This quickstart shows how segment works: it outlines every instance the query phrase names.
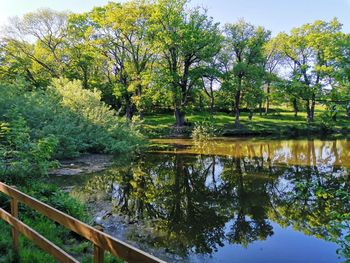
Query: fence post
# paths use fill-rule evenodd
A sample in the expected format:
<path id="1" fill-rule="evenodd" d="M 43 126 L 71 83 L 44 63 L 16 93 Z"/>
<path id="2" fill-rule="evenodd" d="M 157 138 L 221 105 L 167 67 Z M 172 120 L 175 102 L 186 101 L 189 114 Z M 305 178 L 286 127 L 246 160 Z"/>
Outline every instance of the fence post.
<path id="1" fill-rule="evenodd" d="M 99 247 L 100 246 L 94 245 L 94 263 L 103 263 L 104 261 L 104 249 Z"/>
<path id="2" fill-rule="evenodd" d="M 103 263 L 104 261 L 104 249 L 95 244 L 94 245 L 94 263 Z M 96 229 L 102 232 L 103 232 L 103 227 L 102 227 L 98 225 L 94 227 Z"/>
<path id="3" fill-rule="evenodd" d="M 13 248 L 16 254 L 19 250 L 19 241 L 18 232 L 16 228 L 14 227 L 12 227 L 12 232 Z M 11 198 L 11 215 L 16 218 L 18 218 L 18 202 L 15 198 Z"/>

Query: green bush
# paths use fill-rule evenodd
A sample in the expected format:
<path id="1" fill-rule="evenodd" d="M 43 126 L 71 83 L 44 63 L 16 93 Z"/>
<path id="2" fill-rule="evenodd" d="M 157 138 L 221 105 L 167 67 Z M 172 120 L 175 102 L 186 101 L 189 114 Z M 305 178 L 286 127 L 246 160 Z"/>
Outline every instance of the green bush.
<path id="1" fill-rule="evenodd" d="M 57 144 L 57 139 L 51 135 L 47 137 L 36 140 L 32 140 L 29 133 L 29 128 L 24 118 L 18 113 L 11 111 L 8 116 L 11 121 L 10 123 L 0 123 L 0 178 L 6 182 L 17 183 L 27 175 L 42 174 L 47 174 L 49 169 L 55 166 L 55 162 L 51 161 L 52 155 L 54 154 Z"/>
<path id="2" fill-rule="evenodd" d="M 65 193 L 53 186 L 42 183 L 34 183 L 31 177 L 47 174 L 48 170 L 56 165 L 55 158 L 67 158 L 77 156 L 85 152 L 122 153 L 133 151 L 143 142 L 142 137 L 132 126 L 122 123 L 112 110 L 101 101 L 101 95 L 98 91 L 83 90 L 79 81 L 70 82 L 63 79 L 53 80 L 52 85 L 45 90 L 38 90 L 30 91 L 23 85 L 0 84 L 0 180 L 10 184 L 15 184 L 24 192 L 60 210 L 88 223 L 89 220 L 82 205 Z M 92 252 L 85 245 L 79 246 L 80 240 L 68 230 L 36 212 L 20 204 L 20 219 L 56 244 L 70 252 L 79 256 L 82 261 L 87 261 Z M 21 236 L 19 260 L 15 256 L 11 248 L 11 242 L 10 227 L 0 220 L 0 262 L 55 262 L 52 257 L 40 250 L 29 240 Z M 8 198 L 0 194 L 0 207 L 9 209 Z M 109 257 L 107 262 L 116 262 L 114 258 Z"/>
<path id="3" fill-rule="evenodd" d="M 204 121 L 202 122 L 196 122 L 195 125 L 194 129 L 192 131 L 192 138 L 196 140 L 207 140 L 215 136 L 218 132 L 213 123 L 214 122 L 208 121 Z"/>
<path id="4" fill-rule="evenodd" d="M 52 85 L 45 90 L 27 91 L 26 88 L 20 85 L 0 84 L 0 92 L 2 95 L 0 99 L 0 115 L 4 122 L 10 123 L 16 114 L 23 117 L 28 127 L 27 133 L 32 140 L 39 140 L 53 135 L 57 140 L 57 147 L 54 155 L 58 158 L 64 158 L 75 157 L 85 152 L 121 153 L 133 151 L 142 141 L 142 137 L 133 127 L 126 123 L 122 123 L 113 110 L 101 101 L 101 94 L 96 90 L 86 90 L 81 87 L 80 81 L 69 81 L 65 79 L 57 79 L 52 81 Z"/>

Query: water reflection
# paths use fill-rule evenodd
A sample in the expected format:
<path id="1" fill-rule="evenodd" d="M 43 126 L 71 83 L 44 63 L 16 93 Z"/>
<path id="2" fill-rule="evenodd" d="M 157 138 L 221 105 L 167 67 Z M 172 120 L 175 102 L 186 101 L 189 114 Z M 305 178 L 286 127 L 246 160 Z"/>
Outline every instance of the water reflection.
<path id="1" fill-rule="evenodd" d="M 350 145 L 348 141 L 257 141 L 216 141 L 205 144 L 197 144 L 184 140 L 170 143 L 189 147 L 168 150 L 157 153 L 149 154 L 130 164 L 111 168 L 102 174 L 91 176 L 84 185 L 76 190 L 90 196 L 98 190 L 102 192 L 109 193 L 117 211 L 128 216 L 131 221 L 148 221 L 150 234 L 146 237 L 128 236 L 142 242 L 146 242 L 155 247 L 162 247 L 173 253 L 184 257 L 193 252 L 201 254 L 211 254 L 227 244 L 238 244 L 246 247 L 258 240 L 267 240 L 274 235 L 273 221 L 283 227 L 292 226 L 294 230 L 323 239 L 338 242 L 343 252 L 350 248 L 344 237 L 349 231 L 350 214 L 349 185 L 349 162 Z"/>
<path id="2" fill-rule="evenodd" d="M 158 151 L 159 153 L 197 154 L 227 156 L 252 159 L 256 158 L 260 159 L 269 165 L 287 164 L 290 165 L 305 165 L 322 166 L 326 165 L 350 167 L 350 140 L 345 139 L 341 140 L 308 140 L 304 139 L 296 140 L 270 140 L 235 138 L 229 139 L 219 139 L 202 142 L 198 142 L 188 139 L 157 139 L 153 140 L 154 143 L 163 145 L 167 144 L 177 147 L 166 150 Z"/>

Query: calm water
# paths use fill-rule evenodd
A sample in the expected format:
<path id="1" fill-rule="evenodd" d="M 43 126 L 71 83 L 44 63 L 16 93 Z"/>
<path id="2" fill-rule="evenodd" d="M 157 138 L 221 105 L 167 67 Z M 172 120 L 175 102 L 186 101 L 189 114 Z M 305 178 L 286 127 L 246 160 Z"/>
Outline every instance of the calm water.
<path id="1" fill-rule="evenodd" d="M 134 161 L 116 165 L 101 173 L 57 178 L 59 184 L 75 186 L 72 193 L 90 202 L 96 202 L 96 208 L 104 204 L 113 206 L 113 213 L 126 216 L 127 225 L 115 219 L 106 219 L 106 231 L 118 237 L 128 240 L 168 261 L 183 262 L 319 262 L 329 263 L 345 261 L 336 252 L 350 248 L 344 237 L 349 234 L 350 202 L 348 195 L 350 188 L 350 140 L 280 140 L 224 139 L 202 143 L 186 140 L 164 139 L 153 142 L 162 145 L 157 152 L 147 154 Z"/>

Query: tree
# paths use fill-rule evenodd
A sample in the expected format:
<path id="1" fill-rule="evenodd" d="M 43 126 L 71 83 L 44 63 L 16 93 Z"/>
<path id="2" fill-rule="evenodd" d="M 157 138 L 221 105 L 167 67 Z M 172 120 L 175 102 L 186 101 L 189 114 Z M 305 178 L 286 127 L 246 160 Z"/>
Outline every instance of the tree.
<path id="1" fill-rule="evenodd" d="M 71 14 L 68 19 L 68 28 L 67 43 L 70 48 L 66 50 L 69 57 L 69 68 L 65 75 L 71 79 L 80 79 L 85 89 L 93 88 L 92 87 L 101 89 L 99 84 L 103 83 L 103 78 L 100 77 L 101 69 L 101 65 L 103 65 L 103 56 L 98 52 L 92 44 L 93 39 L 92 38 L 90 29 L 91 25 L 89 19 L 87 18 L 88 14 L 84 13 L 85 14 Z"/>
<path id="2" fill-rule="evenodd" d="M 299 93 L 302 99 L 305 103 L 307 114 L 307 121 L 311 123 L 314 119 L 314 113 L 316 100 L 321 98 L 325 89 L 331 84 L 331 74 L 334 69 L 333 56 L 337 40 L 341 35 L 341 31 L 342 25 L 335 19 L 329 22 L 319 20 L 311 24 L 306 24 L 298 28 L 294 28 L 289 34 L 281 33 L 276 37 L 279 44 L 279 49 L 289 62 L 291 68 L 289 79 L 294 83 L 299 83 L 293 87 L 301 88 L 303 92 Z"/>
<path id="3" fill-rule="evenodd" d="M 350 118 L 350 34 L 342 34 L 342 36 L 338 38 L 336 45 L 336 50 L 334 54 L 335 68 L 336 70 L 333 71 L 334 82 L 332 84 L 333 90 L 332 88 L 333 97 L 336 97 L 336 101 L 332 102 L 342 106 L 345 110 L 348 118 Z"/>
<path id="4" fill-rule="evenodd" d="M 72 21 L 72 26 L 83 29 L 84 31 L 83 36 L 87 35 L 88 43 L 93 46 L 98 53 L 104 57 L 102 70 L 104 77 L 103 81 L 107 82 L 111 88 L 113 95 L 122 100 L 122 103 L 125 107 L 126 115 L 129 120 L 132 119 L 136 106 L 139 106 L 141 118 L 143 117 L 142 97 L 142 89 L 146 84 L 148 79 L 147 75 L 152 63 L 153 55 L 148 44 L 148 22 L 151 12 L 152 6 L 142 1 L 132 1 L 124 4 L 110 3 L 103 7 L 96 7 L 91 12 L 75 17 Z M 124 17 L 127 12 L 128 16 Z M 79 23 L 83 25 L 79 27 Z"/>
<path id="5" fill-rule="evenodd" d="M 198 82 L 205 74 L 202 63 L 207 62 L 220 50 L 221 38 L 218 26 L 205 12 L 201 12 L 198 8 L 190 11 L 186 10 L 186 0 L 161 0 L 156 4 L 156 8 L 151 17 L 152 23 L 152 32 L 154 36 L 153 44 L 159 54 L 159 61 L 157 67 L 156 73 L 160 79 L 161 85 L 170 90 L 172 95 L 174 111 L 177 126 L 181 126 L 185 125 L 185 116 L 186 108 L 192 89 L 198 86 Z"/>
<path id="6" fill-rule="evenodd" d="M 151 36 L 149 34 L 149 22 L 151 14 L 153 10 L 153 5 L 148 4 L 143 0 L 135 0 L 126 3 L 117 8 L 111 10 L 107 13 L 109 22 L 113 23 L 113 27 L 118 29 L 126 52 L 126 60 L 125 69 L 126 73 L 131 78 L 127 88 L 129 92 L 133 92 L 132 101 L 138 110 L 140 115 L 140 119 L 142 120 L 145 107 L 143 99 L 143 90 L 148 84 L 148 77 L 153 61 L 154 55 L 149 44 Z M 129 14 L 126 17 L 125 14 Z"/>
<path id="7" fill-rule="evenodd" d="M 36 84 L 41 83 L 35 78 L 41 78 L 41 82 L 48 85 L 48 79 L 61 76 L 65 69 L 67 62 L 67 58 L 64 54 L 65 44 L 67 33 L 66 27 L 68 14 L 65 12 L 59 12 L 48 9 L 39 9 L 38 11 L 26 14 L 21 19 L 17 17 L 12 18 L 9 25 L 5 29 L 4 33 L 5 35 L 2 40 L 9 48 L 5 51 L 14 58 L 23 57 L 29 58 L 32 62 L 31 67 L 25 69 L 29 80 Z"/>
<path id="8" fill-rule="evenodd" d="M 278 68 L 283 62 L 283 58 L 282 54 L 278 51 L 278 44 L 275 38 L 271 39 L 265 44 L 264 49 L 264 57 L 265 57 L 263 65 L 264 65 L 265 73 L 265 87 L 266 99 L 265 114 L 267 115 L 269 111 L 270 105 L 270 100 L 271 86 L 272 82 L 278 80 L 277 73 L 278 75 Z"/>
<path id="9" fill-rule="evenodd" d="M 256 27 L 240 19 L 236 24 L 229 24 L 225 25 L 224 34 L 225 32 L 225 47 L 222 56 L 223 82 L 223 88 L 229 90 L 234 98 L 234 104 L 235 126 L 240 127 L 240 107 L 242 100 L 243 93 L 247 90 L 248 87 L 252 88 L 254 86 L 260 89 L 260 86 L 264 72 L 262 65 L 264 61 L 263 51 L 263 47 L 270 35 L 270 32 L 261 27 Z M 253 81 L 255 84 L 251 85 Z"/>
<path id="10" fill-rule="evenodd" d="M 220 69 L 220 64 L 219 57 L 215 56 L 205 65 L 206 71 L 206 72 L 201 78 L 203 89 L 205 93 L 208 97 L 210 100 L 210 113 L 214 115 L 214 109 L 215 99 L 214 88 L 220 84 L 220 78 L 221 74 Z"/>

